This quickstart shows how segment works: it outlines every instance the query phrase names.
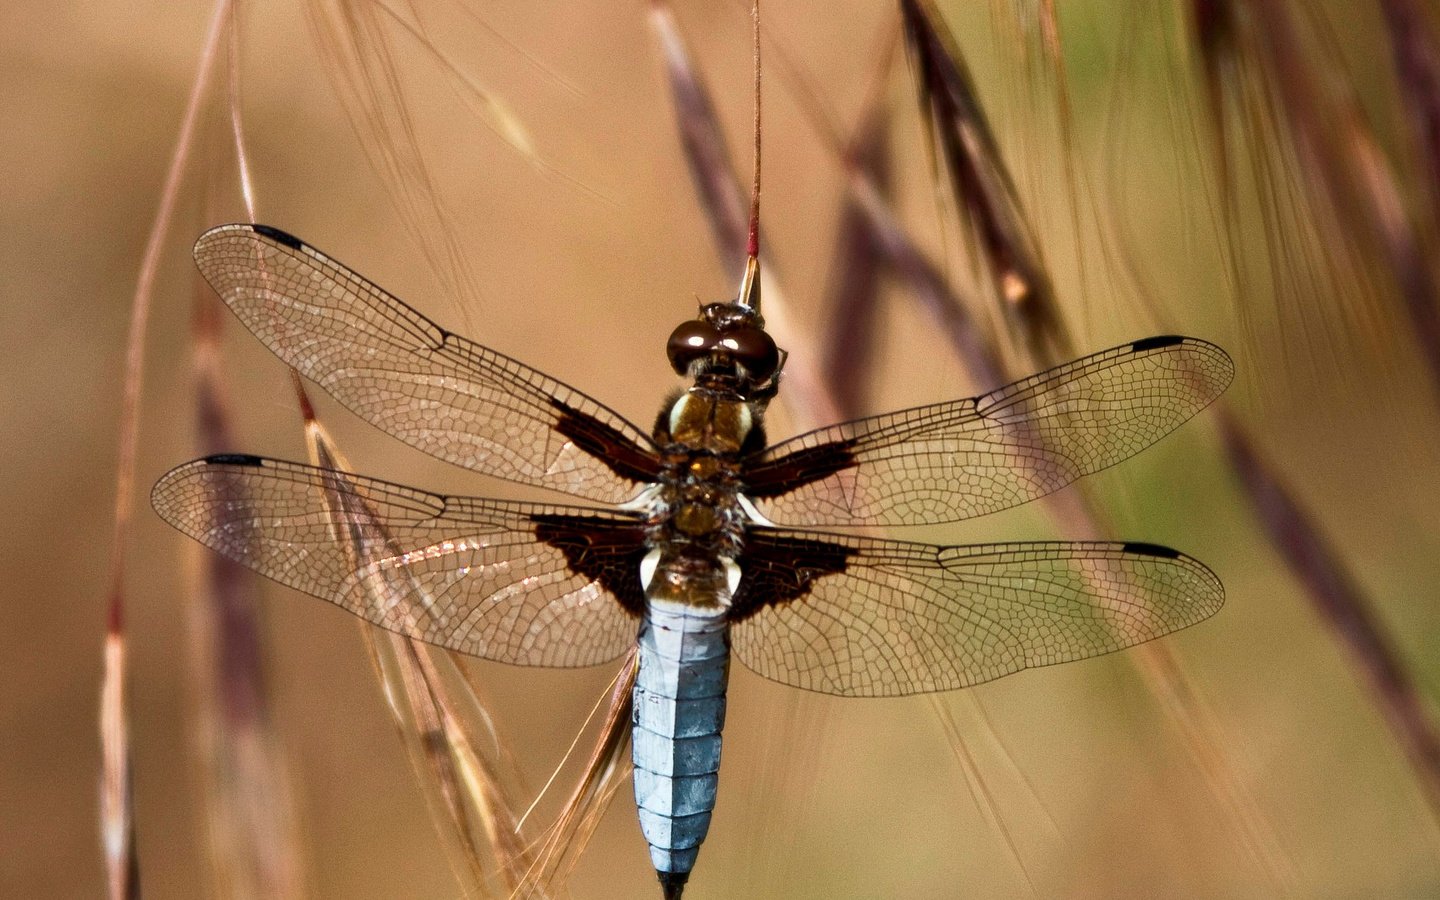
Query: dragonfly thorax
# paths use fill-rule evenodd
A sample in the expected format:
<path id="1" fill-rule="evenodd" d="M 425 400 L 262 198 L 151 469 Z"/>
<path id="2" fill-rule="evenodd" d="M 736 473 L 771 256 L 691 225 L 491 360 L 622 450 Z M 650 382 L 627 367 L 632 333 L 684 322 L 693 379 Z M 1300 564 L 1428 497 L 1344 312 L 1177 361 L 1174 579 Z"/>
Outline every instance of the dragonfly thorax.
<path id="1" fill-rule="evenodd" d="M 661 415 L 654 434 L 665 461 L 651 513 L 651 546 L 688 546 L 701 553 L 732 558 L 738 554 L 747 519 L 739 500 L 741 459 L 756 440 L 764 441 L 758 421 L 758 405 L 696 386 L 678 396 Z"/>

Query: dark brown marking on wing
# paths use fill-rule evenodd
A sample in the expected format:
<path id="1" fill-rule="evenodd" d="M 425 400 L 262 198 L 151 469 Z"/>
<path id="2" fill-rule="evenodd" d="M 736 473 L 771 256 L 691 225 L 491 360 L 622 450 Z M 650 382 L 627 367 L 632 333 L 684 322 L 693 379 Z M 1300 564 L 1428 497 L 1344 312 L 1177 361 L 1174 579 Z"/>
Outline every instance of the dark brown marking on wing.
<path id="1" fill-rule="evenodd" d="M 661 463 L 657 457 L 632 441 L 615 428 L 552 397 L 549 401 L 559 413 L 555 426 L 557 432 L 574 442 L 576 446 L 602 462 L 621 477 L 643 483 L 656 482 L 661 470 Z"/>
<path id="2" fill-rule="evenodd" d="M 815 446 L 805 447 L 775 459 L 766 460 L 746 470 L 743 477 L 745 495 L 760 499 L 777 496 L 797 487 L 823 479 L 835 473 L 855 466 L 856 462 L 850 441 L 835 441 Z"/>
<path id="3" fill-rule="evenodd" d="M 1132 342 L 1131 350 L 1136 353 L 1178 345 L 1185 341 L 1184 336 L 1174 335 L 1159 335 L 1145 338 Z"/>
<path id="4" fill-rule="evenodd" d="M 1123 545 L 1123 552 L 1166 559 L 1178 560 L 1183 555 L 1171 548 L 1146 542 L 1128 542 Z"/>
<path id="5" fill-rule="evenodd" d="M 824 540 L 777 535 L 761 530 L 751 530 L 738 560 L 744 576 L 732 601 L 729 617 L 731 624 L 742 621 L 768 606 L 777 606 L 806 598 L 816 580 L 826 576 L 844 572 L 856 550 L 852 547 Z"/>
<path id="6" fill-rule="evenodd" d="M 271 226 L 257 224 L 251 226 L 255 232 L 291 249 L 300 250 L 306 246 L 302 240 L 278 228 Z"/>
<path id="7" fill-rule="evenodd" d="M 596 580 L 613 595 L 627 612 L 639 618 L 645 611 L 644 591 L 640 579 L 641 563 L 647 552 L 644 527 L 640 524 L 590 516 L 538 514 L 533 516 L 536 539 L 557 549 L 563 554 L 571 571 L 583 577 Z"/>

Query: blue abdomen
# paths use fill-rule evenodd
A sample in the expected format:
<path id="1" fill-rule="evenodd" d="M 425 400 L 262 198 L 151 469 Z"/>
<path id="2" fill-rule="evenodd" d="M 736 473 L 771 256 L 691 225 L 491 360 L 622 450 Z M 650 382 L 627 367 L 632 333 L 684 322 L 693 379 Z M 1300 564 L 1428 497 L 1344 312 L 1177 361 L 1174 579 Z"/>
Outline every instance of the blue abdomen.
<path id="1" fill-rule="evenodd" d="M 722 609 L 652 600 L 639 636 L 639 672 L 634 690 L 633 764 L 635 793 L 642 830 L 649 845 L 653 865 L 664 881 L 667 873 L 682 882 L 694 865 L 699 846 L 708 830 L 716 796 L 729 657 L 727 626 Z"/>

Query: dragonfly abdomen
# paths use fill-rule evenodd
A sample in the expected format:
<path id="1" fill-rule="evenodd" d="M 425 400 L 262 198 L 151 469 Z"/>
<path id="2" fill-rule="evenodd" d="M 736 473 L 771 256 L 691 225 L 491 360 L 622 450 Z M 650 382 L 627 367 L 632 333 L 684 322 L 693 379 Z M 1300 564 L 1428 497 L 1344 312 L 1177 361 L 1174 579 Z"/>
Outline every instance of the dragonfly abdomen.
<path id="1" fill-rule="evenodd" d="M 642 830 L 650 847 L 652 862 L 669 895 L 676 896 L 693 866 L 708 829 L 716 797 L 729 658 L 728 633 L 723 607 L 700 607 L 652 598 L 639 638 L 639 672 L 634 690 L 633 764 L 635 793 Z"/>

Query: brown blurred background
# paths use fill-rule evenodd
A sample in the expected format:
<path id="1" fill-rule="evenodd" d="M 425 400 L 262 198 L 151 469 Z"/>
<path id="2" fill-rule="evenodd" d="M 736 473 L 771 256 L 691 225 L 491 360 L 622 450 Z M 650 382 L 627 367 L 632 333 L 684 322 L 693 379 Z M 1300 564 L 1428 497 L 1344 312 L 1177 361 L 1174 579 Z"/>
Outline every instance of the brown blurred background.
<path id="1" fill-rule="evenodd" d="M 1245 896 L 1420 897 L 1440 895 L 1440 833 L 1412 773 L 1355 674 L 1260 531 L 1222 462 L 1206 416 L 1138 459 L 1089 481 L 1123 537 L 1174 545 L 1210 564 L 1225 581 L 1229 605 L 1215 618 L 1170 640 L 1201 702 L 1215 713 L 1226 758 L 1284 873 L 1278 881 L 1249 859 L 1196 761 L 1124 655 L 1022 674 L 943 701 L 999 810 L 1002 829 L 973 800 L 952 742 L 927 700 L 843 701 L 791 691 L 735 671 L 718 813 L 689 897 Z M 287 4 L 243 4 L 238 73 L 259 218 L 303 237 L 456 330 L 578 386 L 645 425 L 672 381 L 660 345 L 695 302 L 732 293 L 737 260 L 717 259 L 685 167 L 645 5 L 638 3 L 433 9 L 431 50 L 394 28 L 390 46 L 444 219 L 425 211 L 419 175 L 385 175 L 374 129 L 354 128 L 335 99 L 336 62 L 319 51 L 302 11 Z M 0 627 L 0 896 L 94 896 L 104 889 L 95 811 L 100 756 L 96 725 L 123 348 L 132 290 L 210 12 L 204 5 L 9 2 L 0 11 L 0 120 L 3 430 L 4 625 Z M 1219 261 L 1213 169 L 1201 131 L 1175 115 L 1199 106 L 1176 14 L 1142 2 L 1129 11 L 1099 0 L 1064 5 L 1061 24 L 1076 140 L 1068 149 L 1055 126 L 1052 89 L 1025 59 L 1037 42 L 1010 4 L 944 3 L 1032 214 L 1082 353 L 1164 329 L 1211 338 L 1231 350 L 1241 373 L 1229 396 L 1356 574 L 1405 664 L 1431 698 L 1440 685 L 1438 406 L 1396 318 L 1313 283 L 1276 287 L 1329 252 L 1301 246 L 1233 291 Z M 223 106 L 212 93 L 166 247 L 149 331 L 135 528 L 127 552 L 136 818 L 144 888 L 154 898 L 211 894 L 187 652 L 187 594 L 198 551 L 151 514 L 143 494 L 164 470 L 197 454 L 188 358 L 195 284 L 188 246 L 206 226 L 244 218 Z M 307 885 L 316 897 L 459 896 L 349 617 L 325 604 L 267 585 L 266 630 L 274 711 L 295 779 Z M 811 338 L 823 334 L 842 177 L 777 62 L 766 86 L 764 235 L 794 323 Z M 854 127 L 896 14 L 891 3 L 768 0 L 765 26 L 848 131 Z M 472 668 L 532 789 L 544 783 L 612 671 L 535 672 L 479 662 Z M 958 227 L 938 210 L 904 56 L 897 56 L 880 94 L 891 108 L 895 202 L 912 234 L 963 286 L 975 284 Z M 894 284 L 887 287 L 871 412 L 979 391 Z M 304 458 L 284 368 L 227 319 L 226 356 L 240 451 Z M 683 2 L 676 13 L 716 98 L 741 168 L 748 168 L 749 24 L 742 4 Z M 473 494 L 513 492 L 401 448 L 321 397 L 320 413 L 360 471 L 419 486 Z M 1343 40 L 1333 76 L 1352 82 L 1398 155 L 1392 76 L 1375 12 L 1333 3 L 1317 13 Z M 625 787 L 573 877 L 575 897 L 658 896 Z M 443 55 L 507 105 L 549 171 L 488 129 L 436 58 Z M 914 536 L 953 542 L 1050 537 L 1054 529 L 1037 509 Z M 463 264 L 425 253 L 450 238 Z"/>

